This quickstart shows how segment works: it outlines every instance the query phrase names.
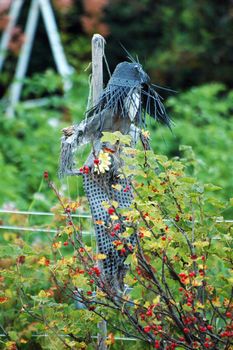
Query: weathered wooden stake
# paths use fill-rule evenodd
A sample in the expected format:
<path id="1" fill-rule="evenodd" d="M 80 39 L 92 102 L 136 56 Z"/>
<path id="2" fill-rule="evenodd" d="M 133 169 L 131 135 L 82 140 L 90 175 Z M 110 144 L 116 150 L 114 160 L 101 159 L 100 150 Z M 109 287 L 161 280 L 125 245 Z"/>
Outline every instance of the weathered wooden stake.
<path id="1" fill-rule="evenodd" d="M 104 52 L 105 40 L 100 34 L 95 34 L 92 39 L 92 85 L 91 83 L 92 89 L 92 105 L 94 106 L 97 102 L 103 89 L 103 60 Z M 105 321 L 102 321 L 98 324 L 99 332 L 97 339 L 98 345 L 98 350 L 107 350 L 107 346 L 106 346 L 105 342 L 107 335 L 107 325 Z"/>

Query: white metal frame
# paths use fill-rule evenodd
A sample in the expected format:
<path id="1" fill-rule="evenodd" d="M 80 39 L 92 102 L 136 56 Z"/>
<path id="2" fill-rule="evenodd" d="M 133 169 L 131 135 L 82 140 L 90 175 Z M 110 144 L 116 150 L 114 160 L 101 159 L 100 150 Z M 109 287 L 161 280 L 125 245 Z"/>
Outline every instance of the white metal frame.
<path id="1" fill-rule="evenodd" d="M 14 111 L 17 104 L 19 102 L 23 85 L 23 79 L 25 78 L 28 67 L 36 32 L 40 12 L 41 12 L 50 44 L 53 56 L 58 73 L 62 76 L 65 92 L 71 88 L 71 83 L 70 76 L 74 69 L 67 62 L 58 31 L 55 18 L 50 0 L 31 0 L 31 3 L 25 29 L 25 35 L 26 39 L 20 51 L 13 82 L 9 90 L 7 115 L 11 117 L 14 115 Z M 12 3 L 9 15 L 9 22 L 2 36 L 0 47 L 0 72 L 2 69 L 6 58 L 7 48 L 11 38 L 11 34 L 14 27 L 20 14 L 24 0 L 14 0 Z"/>

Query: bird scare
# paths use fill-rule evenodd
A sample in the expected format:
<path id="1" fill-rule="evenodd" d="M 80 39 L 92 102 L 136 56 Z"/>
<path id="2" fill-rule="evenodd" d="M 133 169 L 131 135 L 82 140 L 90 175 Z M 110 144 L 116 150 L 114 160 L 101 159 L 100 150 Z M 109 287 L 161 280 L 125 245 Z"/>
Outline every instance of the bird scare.
<path id="1" fill-rule="evenodd" d="M 117 202 L 119 208 L 126 208 L 131 205 L 133 198 L 130 178 L 119 178 L 119 168 L 121 163 L 120 150 L 107 142 L 101 142 L 102 132 L 119 132 L 124 135 L 131 135 L 132 141 L 132 148 L 136 146 L 137 140 L 140 139 L 144 148 L 149 149 L 148 141 L 141 131 L 146 125 L 146 119 L 149 117 L 170 127 L 171 123 L 159 96 L 145 71 L 139 62 L 123 62 L 117 65 L 106 87 L 100 96 L 95 106 L 87 111 L 84 120 L 79 124 L 63 129 L 63 135 L 61 143 L 61 151 L 59 176 L 70 175 L 82 175 L 84 188 L 91 210 L 99 253 L 106 256 L 101 265 L 101 272 L 106 283 L 116 290 L 124 290 L 124 277 L 128 267 L 124 263 L 131 250 L 125 250 L 124 254 L 115 248 L 114 242 L 116 238 L 108 230 L 111 220 L 111 213 L 104 207 L 103 203 Z M 75 169 L 74 154 L 79 147 L 88 143 L 92 143 L 92 150 L 81 171 Z M 96 171 L 99 154 L 105 154 L 108 164 L 105 172 Z M 113 229 L 119 238 L 125 229 L 122 223 L 116 221 Z M 136 237 L 133 233 L 128 239 L 129 246 L 134 247 L 136 242 Z M 116 185 L 120 185 L 121 190 L 116 190 Z"/>

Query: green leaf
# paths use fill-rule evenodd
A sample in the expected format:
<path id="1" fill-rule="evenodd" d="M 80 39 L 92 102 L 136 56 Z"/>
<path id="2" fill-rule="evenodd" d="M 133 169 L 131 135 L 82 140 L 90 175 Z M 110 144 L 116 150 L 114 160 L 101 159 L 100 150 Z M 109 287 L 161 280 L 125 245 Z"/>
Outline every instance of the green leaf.
<path id="1" fill-rule="evenodd" d="M 215 191 L 222 190 L 222 187 L 216 186 L 212 184 L 205 184 L 204 187 L 205 191 L 211 191 L 209 192 Z"/>
<path id="2" fill-rule="evenodd" d="M 196 181 L 196 179 L 192 177 L 184 177 L 180 178 L 180 181 L 186 183 L 194 184 Z"/>

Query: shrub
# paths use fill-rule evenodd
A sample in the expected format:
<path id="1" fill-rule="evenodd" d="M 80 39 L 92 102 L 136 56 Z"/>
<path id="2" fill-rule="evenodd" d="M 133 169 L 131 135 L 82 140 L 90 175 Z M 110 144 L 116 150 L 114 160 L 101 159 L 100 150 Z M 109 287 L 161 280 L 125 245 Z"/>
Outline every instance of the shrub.
<path id="1" fill-rule="evenodd" d="M 46 175 L 46 180 L 59 200 L 55 225 L 60 228 L 52 243 L 52 255 L 48 243 L 35 241 L 32 248 L 19 237 L 10 236 L 12 241 L 1 248 L 1 254 L 8 262 L 0 277 L 4 292 L 0 297 L 5 309 L 1 316 L 1 321 L 9 341 L 26 348 L 32 344 L 31 333 L 46 332 L 50 335 L 45 341 L 38 337 L 32 339 L 44 349 L 56 347 L 62 348 L 95 348 L 90 336 L 96 331 L 96 326 L 102 317 L 107 321 L 109 333 L 105 343 L 117 349 L 114 337 L 123 334 L 136 338 L 143 343 L 139 348 L 172 349 L 230 349 L 232 336 L 232 319 L 233 315 L 232 292 L 232 246 L 231 225 L 222 220 L 221 213 L 227 204 L 221 203 L 212 197 L 212 192 L 220 189 L 209 183 L 204 185 L 186 173 L 184 160 L 170 159 L 164 156 L 155 155 L 152 151 L 136 150 L 123 145 L 129 143 L 129 138 L 118 134 L 107 134 L 108 142 L 116 143 L 116 137 L 122 143 L 125 165 L 121 170 L 123 176 L 133 176 L 132 186 L 135 194 L 134 200 L 130 208 L 122 210 L 117 207 L 117 203 L 105 203 L 107 210 L 114 207 L 114 213 L 111 217 L 112 225 L 117 221 L 126 229 L 113 243 L 120 254 L 130 253 L 127 258 L 130 268 L 125 280 L 131 293 L 111 290 L 106 284 L 97 264 L 106 257 L 96 253 L 95 246 L 84 239 L 82 232 L 85 227 L 81 222 L 77 224 L 72 218 L 72 213 L 81 211 L 80 203 L 70 203 L 63 199 L 50 179 Z M 136 247 L 130 247 L 127 240 L 132 234 L 136 235 Z"/>

